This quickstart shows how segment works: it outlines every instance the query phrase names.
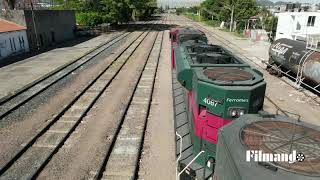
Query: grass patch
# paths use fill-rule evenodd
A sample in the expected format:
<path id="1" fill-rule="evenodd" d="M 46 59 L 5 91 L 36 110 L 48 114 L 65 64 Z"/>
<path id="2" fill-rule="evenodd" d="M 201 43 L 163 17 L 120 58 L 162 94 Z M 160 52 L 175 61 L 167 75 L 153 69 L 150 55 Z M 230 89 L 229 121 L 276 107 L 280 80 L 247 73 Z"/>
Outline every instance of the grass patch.
<path id="1" fill-rule="evenodd" d="M 202 19 L 204 18 L 200 17 L 197 15 L 190 13 L 184 13 L 183 15 L 188 18 L 194 21 L 199 22 L 205 23 L 206 25 L 214 27 L 218 27 L 219 26 L 219 22 L 214 20 Z"/>
<path id="2" fill-rule="evenodd" d="M 192 20 L 197 22 L 201 22 L 209 26 L 214 27 L 218 27 L 220 26 L 220 22 L 215 20 L 212 20 L 204 19 L 201 17 L 200 17 L 197 15 L 190 13 L 183 13 L 184 16 Z M 237 37 L 242 38 L 246 38 L 241 31 L 230 32 L 228 28 L 222 28 L 224 29 L 219 29 L 219 30 L 230 33 L 231 34 Z"/>
<path id="3" fill-rule="evenodd" d="M 206 25 L 214 27 L 219 27 L 220 23 L 218 21 L 212 20 L 207 20 L 203 21 Z"/>
<path id="4" fill-rule="evenodd" d="M 184 13 L 183 15 L 190 19 L 194 21 L 201 22 L 201 17 L 200 17 L 197 15 L 190 13 Z"/>

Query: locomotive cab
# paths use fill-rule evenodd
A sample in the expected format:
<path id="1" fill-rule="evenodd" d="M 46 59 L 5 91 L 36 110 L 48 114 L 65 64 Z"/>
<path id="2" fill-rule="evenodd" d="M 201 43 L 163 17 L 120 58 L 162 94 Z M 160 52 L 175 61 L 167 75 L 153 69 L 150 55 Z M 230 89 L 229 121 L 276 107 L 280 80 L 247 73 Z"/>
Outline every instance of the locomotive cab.
<path id="1" fill-rule="evenodd" d="M 262 76 L 245 64 L 240 65 L 234 64 L 216 64 L 216 66 L 208 67 L 194 67 L 194 73 L 192 83 L 192 90 L 188 92 L 189 106 L 188 108 L 191 119 L 191 125 L 193 132 L 191 139 L 193 146 L 193 150 L 194 154 L 197 154 L 204 150 L 206 152 L 195 161 L 205 167 L 209 159 L 215 160 L 216 156 L 216 145 L 218 141 L 218 133 L 219 129 L 245 114 L 249 114 L 256 113 L 263 108 L 264 97 L 266 86 Z M 211 166 L 209 169 L 214 167 Z"/>
<path id="2" fill-rule="evenodd" d="M 179 28 L 172 28 L 169 33 L 169 37 L 171 41 L 171 45 L 172 44 L 177 42 L 177 35 L 179 31 Z"/>
<path id="3" fill-rule="evenodd" d="M 174 28 L 170 30 L 170 36 L 172 48 L 171 51 L 171 58 L 172 68 L 175 69 L 176 67 L 176 49 L 179 48 L 180 44 L 185 42 L 191 40 L 198 42 L 202 42 L 206 44 L 208 40 L 207 39 L 204 33 L 196 29 L 190 28 L 184 28 L 186 29 L 178 28 Z M 178 53 L 180 53 L 179 51 Z"/>

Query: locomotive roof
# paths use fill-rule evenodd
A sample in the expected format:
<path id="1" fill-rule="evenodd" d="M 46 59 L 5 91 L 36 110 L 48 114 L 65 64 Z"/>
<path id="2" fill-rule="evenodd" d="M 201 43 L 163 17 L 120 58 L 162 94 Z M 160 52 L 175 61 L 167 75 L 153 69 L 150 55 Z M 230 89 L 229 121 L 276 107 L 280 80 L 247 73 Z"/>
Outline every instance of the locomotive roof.
<path id="1" fill-rule="evenodd" d="M 188 40 L 183 42 L 183 46 L 189 47 L 194 46 L 207 46 L 207 43 L 205 42 L 204 41 L 191 39 L 192 40 Z"/>
<path id="2" fill-rule="evenodd" d="M 293 180 L 300 180 L 304 179 L 313 180 L 319 179 L 320 173 L 319 159 L 320 157 L 319 148 L 320 138 L 320 127 L 308 123 L 283 116 L 270 114 L 261 112 L 260 114 L 246 114 L 233 122 L 219 129 L 219 140 L 218 147 L 224 149 L 229 149 L 228 153 L 221 151 L 224 154 L 217 154 L 217 169 L 219 174 L 230 173 L 229 167 L 233 167 L 235 173 L 237 172 L 238 179 L 253 180 L 259 179 L 263 180 L 267 180 L 271 179 L 278 180 L 288 179 Z M 255 162 L 251 158 L 250 162 L 246 161 L 246 154 L 247 150 L 260 150 L 264 153 L 276 154 L 291 153 L 294 149 L 297 153 L 303 153 L 305 159 L 301 162 L 297 162 L 290 164 L 287 162 L 267 162 L 266 164 Z M 227 160 L 233 164 L 226 164 Z"/>
<path id="3" fill-rule="evenodd" d="M 227 64 L 229 65 L 223 64 L 216 64 L 215 66 L 205 67 L 207 68 L 201 67 L 193 67 L 198 78 L 201 81 L 214 84 L 221 86 L 239 86 L 239 88 L 242 86 L 248 86 L 252 87 L 252 86 L 261 82 L 264 80 L 260 73 L 256 70 L 251 68 L 250 66 L 242 64 Z"/>
<path id="4" fill-rule="evenodd" d="M 210 52 L 200 53 L 196 55 L 196 58 L 204 58 L 219 57 L 223 57 L 233 59 L 233 63 L 229 63 L 232 64 L 246 64 L 243 60 L 237 57 L 232 54 L 231 55 L 228 51 L 225 51 L 221 52 Z"/>
<path id="5" fill-rule="evenodd" d="M 241 64 L 244 66 L 248 66 L 249 68 L 249 65 L 247 64 L 241 59 L 231 53 L 231 52 L 224 48 L 220 46 L 216 45 L 210 45 L 200 42 L 202 41 L 196 42 L 194 40 L 190 40 L 183 43 L 185 47 L 181 47 L 182 49 L 183 55 L 189 62 L 190 66 L 194 67 L 197 66 L 203 67 L 210 66 L 214 66 L 218 64 L 235 64 L 239 65 Z"/>
<path id="6" fill-rule="evenodd" d="M 179 30 L 179 35 L 192 34 L 198 34 L 203 35 L 205 34 L 201 31 L 197 29 L 191 28 L 184 28 Z"/>
<path id="7" fill-rule="evenodd" d="M 185 46 L 187 48 L 208 48 L 206 49 L 215 48 L 220 49 L 224 51 L 228 51 L 226 49 L 221 46 L 213 44 L 209 44 L 205 42 L 200 41 L 202 40 L 198 41 L 193 40 L 190 40 L 183 42 L 182 46 Z"/>

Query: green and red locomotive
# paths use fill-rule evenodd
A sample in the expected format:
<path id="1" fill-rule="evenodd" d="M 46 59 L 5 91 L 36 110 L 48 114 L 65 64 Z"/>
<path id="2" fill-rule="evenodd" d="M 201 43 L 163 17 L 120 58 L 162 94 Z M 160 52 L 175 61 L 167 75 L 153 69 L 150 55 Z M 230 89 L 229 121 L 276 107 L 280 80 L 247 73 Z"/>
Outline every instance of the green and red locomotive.
<path id="1" fill-rule="evenodd" d="M 188 119 L 190 127 L 184 127 L 190 129 L 190 136 L 193 156 L 191 156 L 184 161 L 180 161 L 181 166 L 185 166 L 190 160 L 190 158 L 195 156 L 202 152 L 195 161 L 199 166 L 207 167 L 207 172 L 213 172 L 214 164 L 216 157 L 216 145 L 218 141 L 218 130 L 225 125 L 245 114 L 254 114 L 263 109 L 263 105 L 266 85 L 261 72 L 253 68 L 227 50 L 219 46 L 207 44 L 207 39 L 204 33 L 195 29 L 188 28 L 184 29 L 173 29 L 169 32 L 172 44 L 172 67 L 178 82 L 183 88 L 184 103 L 186 111 L 186 119 Z M 183 160 L 185 155 L 181 154 Z"/>
<path id="2" fill-rule="evenodd" d="M 176 28 L 170 31 L 172 46 L 172 62 L 175 127 L 177 134 L 177 157 L 179 164 L 179 168 L 177 172 L 178 179 L 246 180 L 254 180 L 258 179 L 265 180 L 315 180 L 320 178 L 320 127 L 286 117 L 275 115 L 262 111 L 266 86 L 262 73 L 250 66 L 227 50 L 219 46 L 208 44 L 206 36 L 203 32 L 191 28 L 181 29 Z"/>

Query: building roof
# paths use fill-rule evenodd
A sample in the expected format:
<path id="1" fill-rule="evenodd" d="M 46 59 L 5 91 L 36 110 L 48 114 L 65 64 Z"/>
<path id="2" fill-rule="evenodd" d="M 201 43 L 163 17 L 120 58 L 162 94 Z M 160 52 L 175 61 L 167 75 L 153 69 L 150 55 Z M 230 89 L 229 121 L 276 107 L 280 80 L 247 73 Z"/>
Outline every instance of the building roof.
<path id="1" fill-rule="evenodd" d="M 2 19 L 0 19 L 0 33 L 6 32 L 17 31 L 24 30 L 27 28 L 21 25 L 16 24 L 12 22 L 7 21 Z"/>

